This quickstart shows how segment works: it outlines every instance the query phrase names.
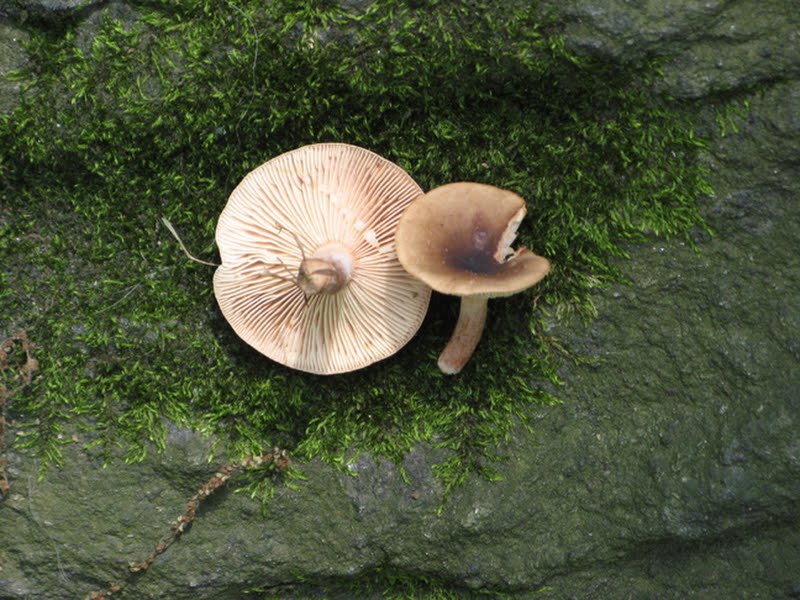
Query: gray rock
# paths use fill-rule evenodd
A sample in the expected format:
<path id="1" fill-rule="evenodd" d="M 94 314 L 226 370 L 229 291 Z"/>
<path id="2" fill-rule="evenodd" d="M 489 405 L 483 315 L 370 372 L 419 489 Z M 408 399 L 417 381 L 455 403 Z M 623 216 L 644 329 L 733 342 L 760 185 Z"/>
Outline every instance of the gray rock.
<path id="1" fill-rule="evenodd" d="M 792 2 L 785 0 L 768 0 L 761 2 L 736 2 L 729 0 L 649 0 L 642 2 L 614 0 L 604 2 L 575 0 L 571 2 L 544 2 L 544 7 L 559 14 L 566 24 L 566 37 L 570 46 L 579 52 L 602 56 L 617 61 L 638 60 L 645 56 L 665 56 L 664 79 L 660 84 L 665 91 L 678 97 L 701 97 L 800 74 L 800 12 Z"/>
<path id="2" fill-rule="evenodd" d="M 23 20 L 30 17 L 43 18 L 57 18 L 65 13 L 70 11 L 83 10 L 89 11 L 103 5 L 107 0 L 8 0 L 0 9 L 0 15 L 4 15 L 14 19 Z"/>
<path id="3" fill-rule="evenodd" d="M 73 9 L 100 3 L 97 1 L 94 2 L 85 0 L 17 0 L 17 3 L 22 7 L 29 10 L 56 11 L 61 11 Z"/>

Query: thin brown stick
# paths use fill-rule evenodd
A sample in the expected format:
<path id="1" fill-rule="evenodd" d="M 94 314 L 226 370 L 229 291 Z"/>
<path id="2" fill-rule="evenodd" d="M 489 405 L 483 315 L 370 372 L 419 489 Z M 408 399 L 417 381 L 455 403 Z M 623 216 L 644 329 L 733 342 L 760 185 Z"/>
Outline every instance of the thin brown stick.
<path id="1" fill-rule="evenodd" d="M 94 591 L 87 595 L 84 600 L 106 600 L 115 593 L 120 591 L 135 575 L 146 572 L 160 554 L 165 551 L 175 542 L 194 520 L 200 506 L 209 496 L 222 487 L 237 473 L 243 469 L 257 468 L 272 462 L 279 473 L 285 470 L 291 465 L 286 450 L 275 448 L 271 451 L 259 456 L 248 456 L 223 466 L 208 480 L 202 485 L 186 504 L 186 509 L 174 522 L 169 533 L 156 544 L 152 552 L 142 561 L 129 563 L 129 571 L 122 580 L 111 584 L 106 591 Z"/>

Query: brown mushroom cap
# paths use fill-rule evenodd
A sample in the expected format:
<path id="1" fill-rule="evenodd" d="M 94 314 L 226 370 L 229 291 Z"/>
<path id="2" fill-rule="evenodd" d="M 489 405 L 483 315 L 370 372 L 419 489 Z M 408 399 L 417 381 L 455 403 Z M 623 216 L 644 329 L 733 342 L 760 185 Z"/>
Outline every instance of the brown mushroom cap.
<path id="1" fill-rule="evenodd" d="M 222 261 L 214 276 L 214 290 L 222 312 L 238 335 L 261 353 L 287 366 L 316 374 L 334 374 L 358 369 L 394 354 L 415 334 L 426 313 L 431 289 L 404 271 L 395 254 L 394 235 L 401 213 L 422 190 L 400 167 L 367 150 L 352 145 L 332 143 L 306 146 L 274 158 L 248 174 L 232 193 L 217 225 L 216 237 Z"/>
<path id="2" fill-rule="evenodd" d="M 400 221 L 396 235 L 398 259 L 406 270 L 440 293 L 465 297 L 473 296 L 496 297 L 511 295 L 534 285 L 549 272 L 550 262 L 525 248 L 513 251 L 510 246 L 516 235 L 516 231 L 526 212 L 525 201 L 515 193 L 488 185 L 465 182 L 458 182 L 435 188 L 417 199 L 407 208 Z"/>

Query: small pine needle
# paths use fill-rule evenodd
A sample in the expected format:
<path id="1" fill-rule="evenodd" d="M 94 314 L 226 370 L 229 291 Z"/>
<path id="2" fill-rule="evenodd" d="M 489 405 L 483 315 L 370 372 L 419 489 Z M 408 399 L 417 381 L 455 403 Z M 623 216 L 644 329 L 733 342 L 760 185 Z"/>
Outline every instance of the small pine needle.
<path id="1" fill-rule="evenodd" d="M 183 251 L 189 259 L 204 265 L 215 267 L 221 266 L 219 264 L 202 260 L 202 259 L 197 258 L 190 253 L 186 247 L 172 224 L 167 218 L 162 216 L 161 220 L 164 225 L 175 238 Z"/>

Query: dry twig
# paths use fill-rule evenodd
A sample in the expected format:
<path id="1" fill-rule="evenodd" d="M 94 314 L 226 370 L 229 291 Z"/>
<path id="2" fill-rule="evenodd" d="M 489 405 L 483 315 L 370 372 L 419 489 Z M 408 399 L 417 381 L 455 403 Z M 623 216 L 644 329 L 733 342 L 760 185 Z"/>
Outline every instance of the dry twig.
<path id="1" fill-rule="evenodd" d="M 258 468 L 271 463 L 278 472 L 285 471 L 291 463 L 285 450 L 274 448 L 271 452 L 255 457 L 251 456 L 227 464 L 222 467 L 208 480 L 201 487 L 190 499 L 186 505 L 186 509 L 176 520 L 172 525 L 170 533 L 157 543 L 150 555 L 143 561 L 129 563 L 129 571 L 121 581 L 111 584 L 106 591 L 94 591 L 87 595 L 84 600 L 106 600 L 121 589 L 137 574 L 145 572 L 152 564 L 158 556 L 168 549 L 188 527 L 195 518 L 199 507 L 205 499 L 227 483 L 229 479 L 242 469 Z"/>

